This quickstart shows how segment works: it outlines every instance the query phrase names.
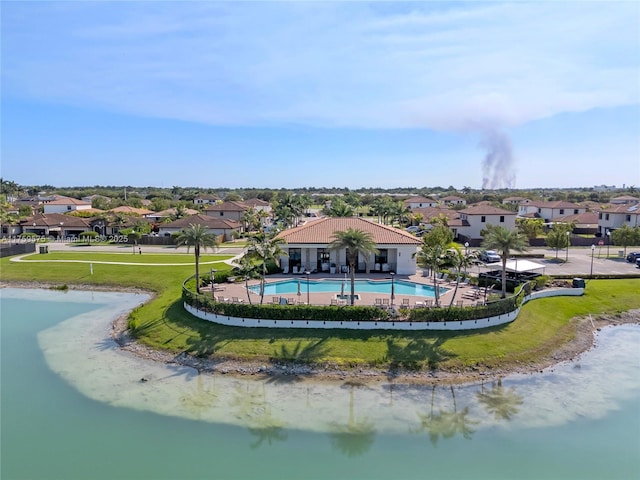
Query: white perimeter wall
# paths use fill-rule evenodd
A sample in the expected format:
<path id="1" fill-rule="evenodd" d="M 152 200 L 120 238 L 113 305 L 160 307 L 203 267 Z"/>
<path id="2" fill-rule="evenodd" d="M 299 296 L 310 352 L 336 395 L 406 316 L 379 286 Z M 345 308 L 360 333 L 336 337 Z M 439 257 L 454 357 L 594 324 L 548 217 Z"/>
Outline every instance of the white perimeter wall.
<path id="1" fill-rule="evenodd" d="M 520 309 L 508 314 L 481 319 L 449 322 L 374 321 L 340 321 L 284 320 L 253 319 L 232 317 L 204 312 L 184 303 L 184 308 L 193 315 L 204 320 L 228 326 L 247 327 L 288 328 L 339 329 L 377 330 L 472 330 L 502 325 L 514 321 L 518 316 Z M 525 298 L 524 302 L 540 298 L 556 296 L 579 296 L 584 294 L 584 288 L 569 288 L 535 292 Z"/>

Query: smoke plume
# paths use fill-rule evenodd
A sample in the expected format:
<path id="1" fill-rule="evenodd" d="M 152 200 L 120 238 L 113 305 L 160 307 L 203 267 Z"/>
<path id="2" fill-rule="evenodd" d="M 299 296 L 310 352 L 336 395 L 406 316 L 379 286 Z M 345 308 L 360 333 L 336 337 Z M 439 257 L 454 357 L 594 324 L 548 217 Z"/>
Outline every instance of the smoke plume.
<path id="1" fill-rule="evenodd" d="M 482 136 L 479 146 L 487 152 L 482 162 L 482 189 L 491 189 L 514 188 L 515 184 L 515 161 L 512 150 L 511 141 L 507 135 L 495 129 L 484 130 Z"/>

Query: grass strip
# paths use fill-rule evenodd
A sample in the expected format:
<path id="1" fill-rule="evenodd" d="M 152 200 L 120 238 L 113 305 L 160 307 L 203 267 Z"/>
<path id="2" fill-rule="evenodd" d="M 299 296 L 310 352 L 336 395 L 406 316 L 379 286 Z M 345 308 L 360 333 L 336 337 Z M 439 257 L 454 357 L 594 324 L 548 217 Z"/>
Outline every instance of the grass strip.
<path id="1" fill-rule="evenodd" d="M 583 297 L 559 297 L 536 300 L 525 305 L 516 321 L 510 324 L 484 330 L 460 332 L 407 332 L 328 330 L 297 330 L 229 327 L 214 324 L 195 318 L 183 309 L 180 294 L 181 282 L 194 271 L 192 266 L 158 266 L 150 273 L 144 266 L 128 265 L 95 265 L 91 276 L 87 264 L 63 263 L 12 263 L 6 258 L 0 260 L 0 275 L 3 280 L 65 284 L 77 284 L 146 289 L 156 292 L 155 299 L 131 314 L 140 341 L 153 347 L 205 357 L 217 356 L 256 360 L 283 360 L 316 363 L 329 362 L 344 366 L 370 365 L 379 367 L 430 368 L 457 369 L 479 365 L 489 368 L 507 368 L 516 364 L 533 362 L 574 338 L 575 328 L 573 318 L 590 314 L 615 313 L 640 308 L 640 279 L 606 280 L 590 280 Z M 217 263 L 212 266 L 218 270 L 230 269 L 225 263 Z M 98 258 L 92 253 L 87 253 L 86 259 Z"/>

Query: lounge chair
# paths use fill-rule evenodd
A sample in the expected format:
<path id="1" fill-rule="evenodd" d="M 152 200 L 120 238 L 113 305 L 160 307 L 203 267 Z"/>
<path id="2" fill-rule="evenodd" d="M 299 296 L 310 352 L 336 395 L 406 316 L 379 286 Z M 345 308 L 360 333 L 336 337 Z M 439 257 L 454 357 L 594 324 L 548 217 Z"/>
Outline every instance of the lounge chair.
<path id="1" fill-rule="evenodd" d="M 244 299 L 240 299 L 239 297 L 232 297 L 231 299 L 233 304 L 234 303 L 243 303 L 244 301 Z"/>
<path id="2" fill-rule="evenodd" d="M 280 302 L 280 298 L 278 297 L 272 297 L 272 304 L 279 304 Z"/>
<path id="3" fill-rule="evenodd" d="M 338 300 L 336 299 L 331 299 L 330 304 L 330 305 L 335 306 L 339 305 L 338 304 Z"/>
<path id="4" fill-rule="evenodd" d="M 403 298 L 402 301 L 401 306 L 403 307 L 407 307 L 407 309 L 410 305 L 410 301 L 409 298 Z"/>

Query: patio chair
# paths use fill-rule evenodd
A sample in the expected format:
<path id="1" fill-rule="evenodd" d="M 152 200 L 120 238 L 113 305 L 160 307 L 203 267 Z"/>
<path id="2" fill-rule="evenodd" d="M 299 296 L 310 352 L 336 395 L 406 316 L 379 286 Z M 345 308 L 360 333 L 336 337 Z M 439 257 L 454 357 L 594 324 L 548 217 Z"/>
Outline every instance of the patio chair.
<path id="1" fill-rule="evenodd" d="M 278 297 L 272 297 L 272 304 L 279 304 L 280 302 L 280 298 Z"/>
<path id="2" fill-rule="evenodd" d="M 457 301 L 456 302 L 456 306 L 458 307 L 462 307 L 463 305 L 463 300 L 459 300 Z"/>
<path id="3" fill-rule="evenodd" d="M 444 273 L 441 278 L 437 279 L 437 281 L 442 283 L 446 282 L 449 276 L 449 274 L 448 273 Z"/>
<path id="4" fill-rule="evenodd" d="M 336 299 L 331 299 L 330 304 L 332 306 L 337 306 L 338 304 L 338 300 Z"/>
<path id="5" fill-rule="evenodd" d="M 382 306 L 383 302 L 382 304 L 382 298 L 375 298 L 375 302 L 374 305 L 377 306 Z"/>
<path id="6" fill-rule="evenodd" d="M 424 302 L 424 306 L 428 308 L 431 308 L 433 305 L 433 299 L 426 299 Z"/>
<path id="7" fill-rule="evenodd" d="M 389 306 L 390 302 L 388 298 L 383 298 L 382 301 L 383 306 Z"/>
<path id="8" fill-rule="evenodd" d="M 287 304 L 290 305 L 294 305 L 295 303 L 295 302 L 294 298 L 290 297 L 288 298 L 287 299 Z"/>
<path id="9" fill-rule="evenodd" d="M 239 297 L 235 297 L 235 296 L 231 298 L 233 304 L 234 303 L 243 303 L 244 301 L 244 299 L 240 299 Z"/>
<path id="10" fill-rule="evenodd" d="M 408 307 L 410 306 L 410 302 L 409 298 L 403 298 L 402 301 L 401 306 L 404 307 Z"/>

